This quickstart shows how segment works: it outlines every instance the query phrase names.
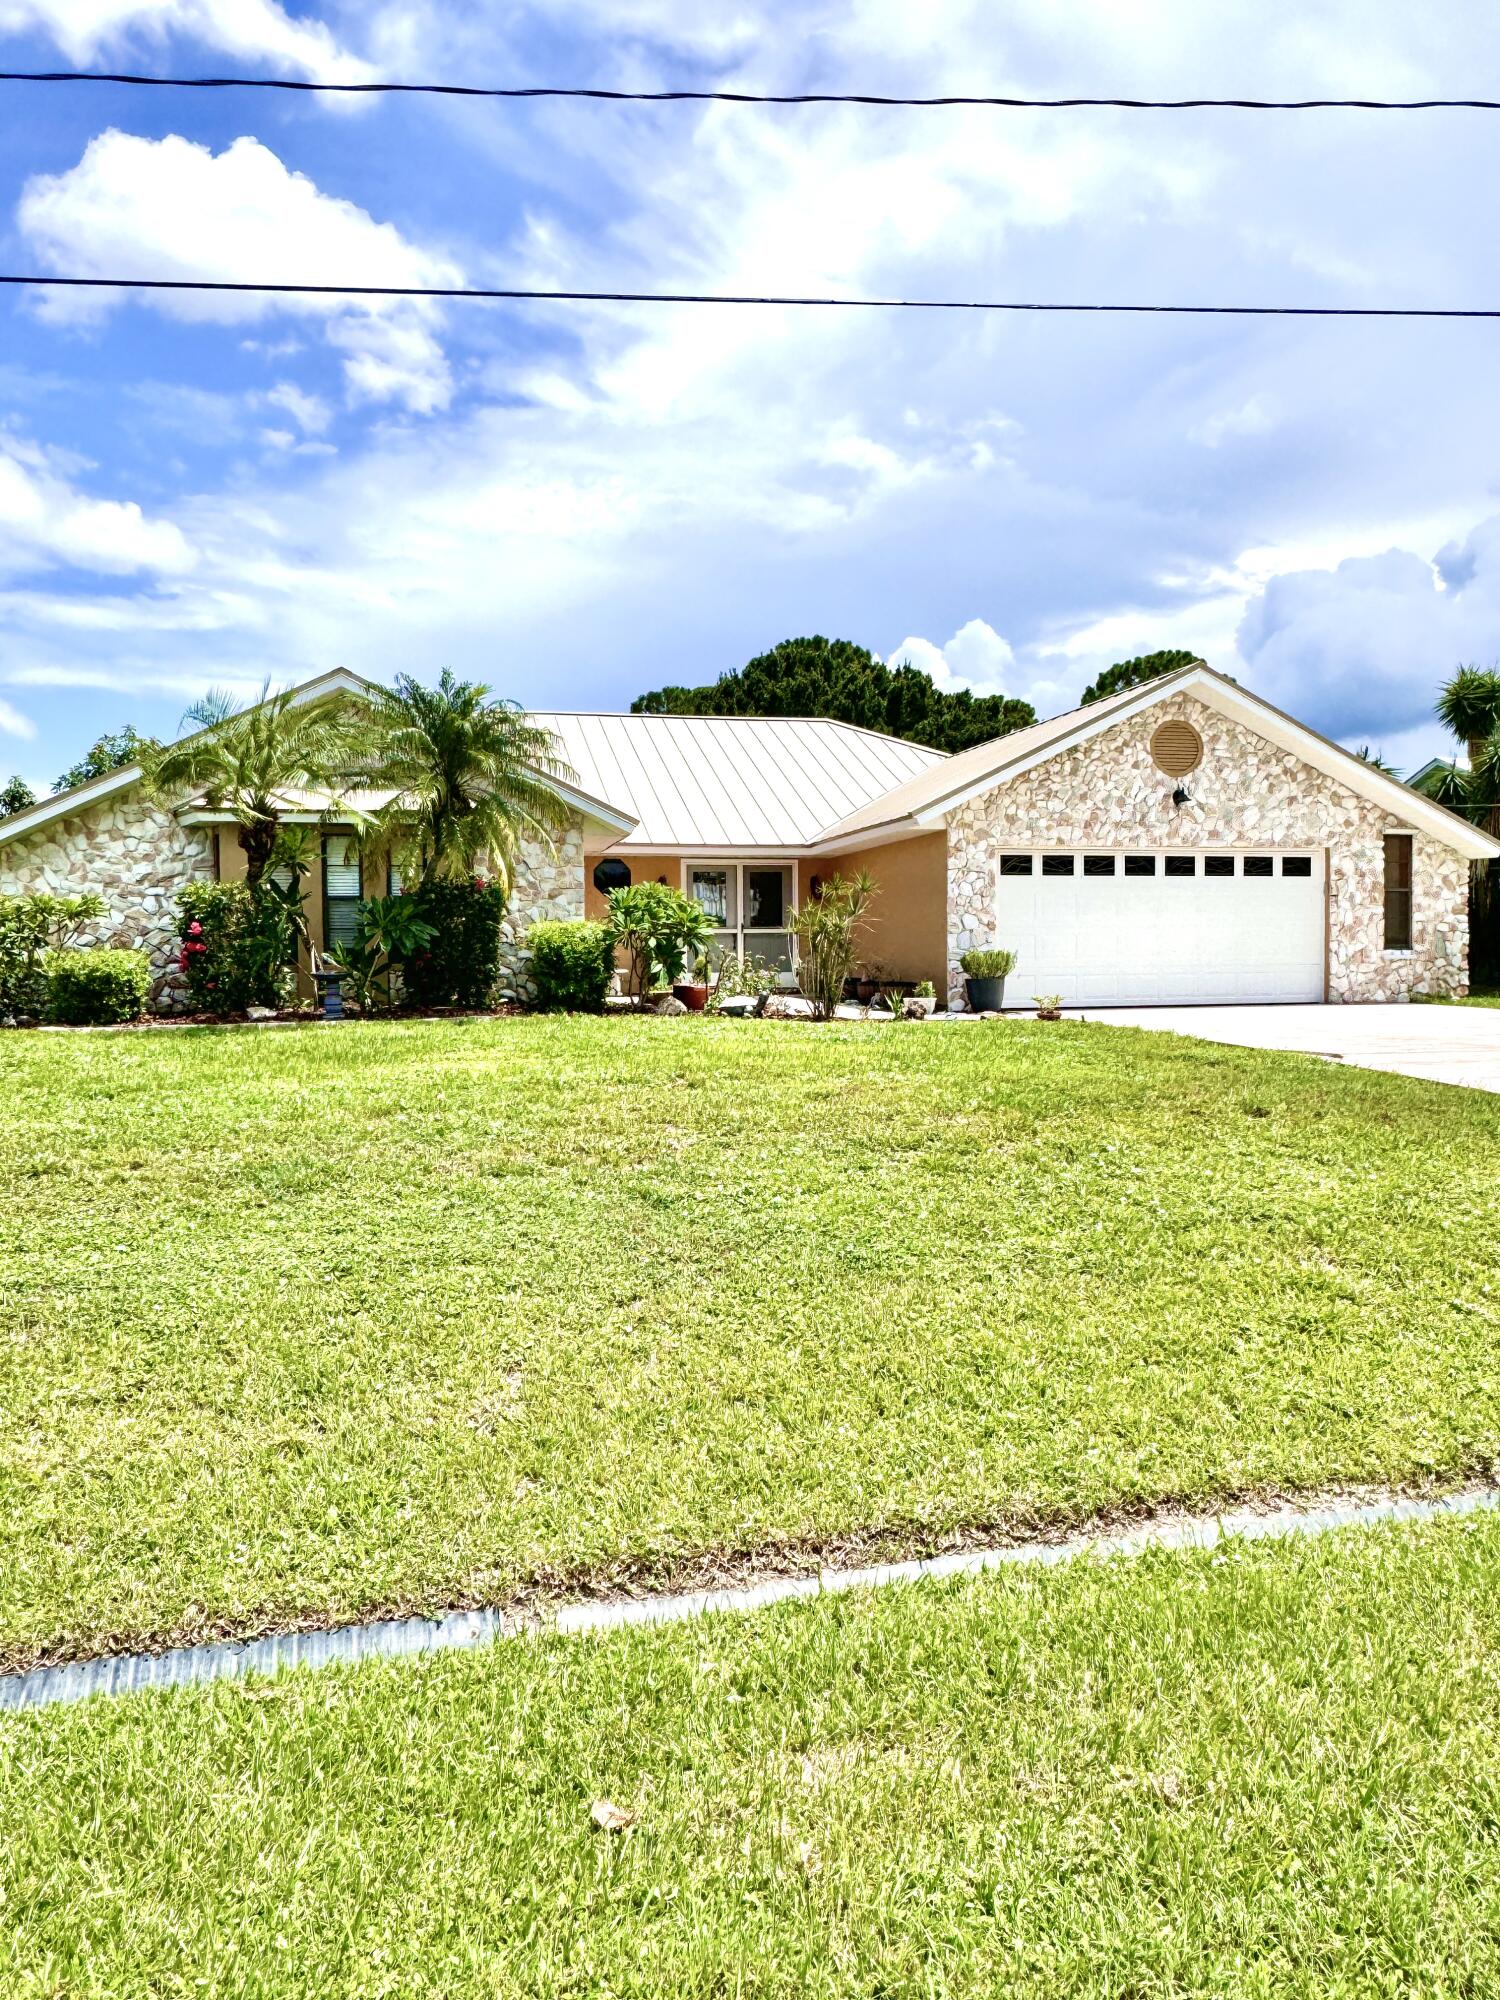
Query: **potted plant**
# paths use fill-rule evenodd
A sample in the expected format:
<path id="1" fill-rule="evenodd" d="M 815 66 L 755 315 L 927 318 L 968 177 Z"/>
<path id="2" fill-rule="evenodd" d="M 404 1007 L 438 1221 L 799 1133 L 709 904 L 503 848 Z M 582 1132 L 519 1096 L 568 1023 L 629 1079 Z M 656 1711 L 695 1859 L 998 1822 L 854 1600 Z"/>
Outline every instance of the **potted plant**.
<path id="1" fill-rule="evenodd" d="M 912 992 L 901 1001 L 899 1011 L 901 1018 L 919 1020 L 929 1018 L 936 1008 L 936 998 L 933 984 L 929 979 L 917 982 Z"/>
<path id="2" fill-rule="evenodd" d="M 695 959 L 691 978 L 685 977 L 673 984 L 672 993 L 691 1013 L 704 1012 L 708 1000 L 710 967 L 707 951 L 701 951 Z"/>
<path id="3" fill-rule="evenodd" d="M 1061 1019 L 1062 995 L 1053 994 L 1032 997 L 1037 1008 L 1039 1020 L 1056 1020 Z"/>
<path id="4" fill-rule="evenodd" d="M 1003 1008 L 1005 981 L 1017 963 L 1017 953 L 1002 948 L 990 947 L 970 950 L 962 955 L 960 963 L 966 978 L 966 994 L 969 1007 L 974 1013 L 997 1012 Z"/>

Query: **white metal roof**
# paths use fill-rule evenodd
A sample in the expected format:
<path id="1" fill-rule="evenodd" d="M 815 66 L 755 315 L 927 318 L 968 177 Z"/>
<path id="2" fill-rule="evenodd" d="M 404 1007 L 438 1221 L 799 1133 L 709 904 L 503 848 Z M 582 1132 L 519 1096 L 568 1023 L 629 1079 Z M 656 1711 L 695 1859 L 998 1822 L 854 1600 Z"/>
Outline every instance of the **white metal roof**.
<path id="1" fill-rule="evenodd" d="M 801 849 L 828 827 L 923 771 L 949 761 L 938 751 L 828 719 L 739 718 L 538 712 L 529 719 L 553 732 L 582 789 L 632 815 L 638 823 L 618 845 L 639 850 L 692 848 L 698 850 Z"/>

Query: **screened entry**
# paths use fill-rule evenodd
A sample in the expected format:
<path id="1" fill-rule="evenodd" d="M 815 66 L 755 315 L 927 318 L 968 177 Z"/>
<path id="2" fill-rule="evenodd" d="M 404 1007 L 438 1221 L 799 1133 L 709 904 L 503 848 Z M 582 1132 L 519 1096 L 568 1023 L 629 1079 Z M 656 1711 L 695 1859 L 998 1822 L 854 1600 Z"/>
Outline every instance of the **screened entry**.
<path id="1" fill-rule="evenodd" d="M 717 927 L 710 955 L 716 961 L 726 950 L 741 956 L 754 956 L 790 979 L 796 969 L 793 942 L 786 928 L 795 893 L 793 866 L 729 861 L 685 864 L 685 891 L 709 914 Z"/>

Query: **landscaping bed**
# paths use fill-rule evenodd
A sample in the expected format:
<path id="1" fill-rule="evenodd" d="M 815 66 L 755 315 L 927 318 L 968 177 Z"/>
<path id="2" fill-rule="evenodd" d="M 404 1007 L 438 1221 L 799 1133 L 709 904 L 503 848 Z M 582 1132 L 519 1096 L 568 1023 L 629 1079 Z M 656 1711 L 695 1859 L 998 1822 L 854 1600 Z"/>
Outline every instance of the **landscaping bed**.
<path id="1" fill-rule="evenodd" d="M 459 1655 L 86 1704 L 0 1722 L 0 1984 L 13 2000 L 151 2000 L 162 1994 L 314 1996 L 728 1995 L 798 1996 L 1177 1995 L 1232 2000 L 1360 2000 L 1372 1994 L 1463 2000 L 1500 1987 L 1500 1878 L 1494 1843 L 1500 1788 L 1500 1520 L 1467 1520 L 1094 1563 L 834 1599 L 589 1641 L 549 1638 Z"/>
<path id="2" fill-rule="evenodd" d="M 841 1547 L 891 1553 L 1180 1501 L 1356 1482 L 1454 1480 L 1500 1454 L 1498 1099 L 1313 1061 L 1080 1023 L 998 1022 L 973 1035 L 859 1023 L 762 1036 L 725 1021 L 548 1019 L 367 1023 L 357 1033 L 14 1037 L 0 1044 L 0 1658 L 9 1665 L 186 1638 L 717 1574 L 742 1559 L 781 1568 Z"/>

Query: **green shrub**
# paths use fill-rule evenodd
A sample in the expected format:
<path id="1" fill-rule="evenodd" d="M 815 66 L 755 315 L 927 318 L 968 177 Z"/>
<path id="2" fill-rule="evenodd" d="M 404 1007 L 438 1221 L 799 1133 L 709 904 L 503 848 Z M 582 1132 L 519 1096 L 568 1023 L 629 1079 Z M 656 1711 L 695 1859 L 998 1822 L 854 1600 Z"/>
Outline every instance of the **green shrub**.
<path id="1" fill-rule="evenodd" d="M 630 958 L 630 986 L 637 999 L 682 980 L 686 971 L 705 954 L 715 935 L 714 921 L 700 903 L 680 890 L 664 884 L 645 882 L 614 890 L 609 896 L 609 912 L 606 924 L 611 947 L 623 949 Z"/>
<path id="2" fill-rule="evenodd" d="M 972 949 L 961 956 L 960 963 L 965 976 L 976 979 L 1004 979 L 1014 970 L 1017 963 L 1017 954 L 1013 951 L 999 948 Z"/>
<path id="3" fill-rule="evenodd" d="M 537 993 L 537 1006 L 544 1011 L 599 1012 L 610 987 L 614 961 L 614 944 L 607 925 L 586 921 L 550 921 L 533 924 L 526 936 Z"/>
<path id="4" fill-rule="evenodd" d="M 46 1010 L 49 1021 L 69 1025 L 111 1025 L 135 1021 L 144 1013 L 150 984 L 150 961 L 144 951 L 101 947 L 54 952 L 48 959 Z"/>
<path id="5" fill-rule="evenodd" d="M 180 962 L 192 1010 L 215 1014 L 238 1014 L 253 1006 L 278 1007 L 285 1001 L 296 962 L 300 930 L 300 903 L 295 886 L 288 891 L 264 877 L 253 893 L 245 883 L 193 882 L 179 893 Z"/>
<path id="6" fill-rule="evenodd" d="M 85 922 L 104 915 L 106 905 L 93 893 L 64 898 L 48 894 L 0 898 L 0 1016 L 38 1016 L 45 1007 L 47 995 L 47 953 L 67 947 Z"/>
<path id="7" fill-rule="evenodd" d="M 407 892 L 416 917 L 434 933 L 426 944 L 401 961 L 407 1002 L 419 1008 L 452 1005 L 477 1008 L 488 1005 L 498 976 L 501 926 L 506 906 L 506 893 L 500 885 L 477 879 L 469 881 L 432 880 Z"/>

